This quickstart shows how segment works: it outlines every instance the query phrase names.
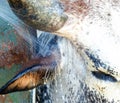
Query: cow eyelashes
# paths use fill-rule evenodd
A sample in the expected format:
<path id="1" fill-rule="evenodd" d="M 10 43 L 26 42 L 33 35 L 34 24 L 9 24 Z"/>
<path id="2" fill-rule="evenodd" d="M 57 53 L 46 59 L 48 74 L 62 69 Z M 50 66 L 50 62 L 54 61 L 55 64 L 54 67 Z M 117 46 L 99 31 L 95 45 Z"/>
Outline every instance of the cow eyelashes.
<path id="1" fill-rule="evenodd" d="M 117 79 L 114 77 L 110 75 L 100 71 L 92 71 L 92 75 L 96 77 L 97 79 L 111 82 L 117 82 Z"/>

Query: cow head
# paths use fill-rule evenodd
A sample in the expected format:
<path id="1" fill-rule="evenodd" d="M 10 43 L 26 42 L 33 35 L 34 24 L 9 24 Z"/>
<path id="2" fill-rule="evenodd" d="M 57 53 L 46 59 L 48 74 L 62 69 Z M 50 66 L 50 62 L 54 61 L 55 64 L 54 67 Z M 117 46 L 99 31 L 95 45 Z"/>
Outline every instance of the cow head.
<path id="1" fill-rule="evenodd" d="M 40 88 L 37 95 L 44 100 L 41 102 L 46 102 L 46 101 L 55 103 L 59 102 L 60 103 L 104 103 L 110 102 L 111 103 L 115 102 L 120 102 L 120 95 L 119 97 L 120 90 L 120 86 L 119 82 L 120 78 L 120 63 L 119 65 L 120 57 L 120 53 L 119 55 L 120 49 L 120 31 L 119 29 L 120 23 L 119 19 L 120 15 L 120 2 L 116 0 L 78 0 L 61 0 L 59 1 L 62 5 L 62 11 L 64 8 L 64 11 L 58 15 L 60 21 L 58 23 L 58 28 L 54 30 L 50 29 L 45 29 L 50 26 L 42 26 L 42 30 L 51 32 L 57 35 L 57 46 L 59 49 L 58 51 L 51 54 L 52 56 L 55 53 L 60 57 L 56 64 L 54 76 L 51 81 L 47 81 L 45 88 L 44 87 L 45 91 L 41 92 L 43 89 L 42 85 Z M 15 13 L 16 6 L 12 5 L 13 10 Z M 35 28 L 40 29 L 34 25 L 34 22 L 31 22 Z M 54 60 L 57 60 L 58 56 L 55 56 Z M 16 0 L 9 0 L 10 3 Z M 48 34 L 46 36 L 52 36 L 54 35 Z M 10 83 L 17 79 L 14 79 L 6 85 Z M 34 7 L 36 2 L 31 6 Z M 22 20 L 27 24 L 26 20 Z M 31 1 L 27 0 L 29 4 Z M 47 2 L 49 4 L 52 0 Z M 20 76 L 18 74 L 17 80 Z M 51 27 L 54 28 L 55 24 Z M 39 5 L 40 1 L 37 1 Z M 61 9 L 60 7 L 56 9 Z M 63 21 L 61 25 L 61 20 Z M 45 36 L 41 38 L 46 38 Z M 20 16 L 17 13 L 15 14 Z M 52 1 L 56 2 L 56 0 Z M 53 14 L 55 13 L 57 12 L 53 12 Z M 22 19 L 24 18 L 19 17 Z M 39 19 L 34 18 L 37 20 Z"/>

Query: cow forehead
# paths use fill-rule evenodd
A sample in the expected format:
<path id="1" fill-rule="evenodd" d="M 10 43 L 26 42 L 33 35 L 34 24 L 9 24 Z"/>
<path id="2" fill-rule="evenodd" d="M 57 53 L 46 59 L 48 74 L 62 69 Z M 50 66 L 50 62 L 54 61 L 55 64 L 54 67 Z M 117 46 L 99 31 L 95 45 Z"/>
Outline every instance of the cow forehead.
<path id="1" fill-rule="evenodd" d="M 90 0 L 89 6 L 89 10 L 87 14 L 81 20 L 79 23 L 79 28 L 80 28 L 78 32 L 76 32 L 74 36 L 76 36 L 76 41 L 78 44 L 83 46 L 83 48 L 88 49 L 94 54 L 98 56 L 102 61 L 112 66 L 116 72 L 119 72 L 120 66 L 120 62 L 119 64 L 120 58 L 120 28 L 119 30 L 120 24 L 120 19 L 119 21 L 120 15 L 120 3 L 119 1 L 111 0 Z"/>

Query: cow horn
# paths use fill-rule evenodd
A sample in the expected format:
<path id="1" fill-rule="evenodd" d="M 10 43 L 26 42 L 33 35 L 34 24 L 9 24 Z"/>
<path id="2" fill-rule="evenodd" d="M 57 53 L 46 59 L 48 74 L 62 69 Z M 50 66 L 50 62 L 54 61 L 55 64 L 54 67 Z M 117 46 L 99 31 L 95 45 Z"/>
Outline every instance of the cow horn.
<path id="1" fill-rule="evenodd" d="M 54 0 L 8 0 L 8 1 L 10 5 L 10 6 L 15 14 L 24 22 L 30 26 L 36 29 L 38 29 L 42 31 L 52 32 L 55 31 L 59 30 L 65 23 L 67 19 L 67 17 L 64 13 L 64 11 L 62 7 L 58 1 Z"/>

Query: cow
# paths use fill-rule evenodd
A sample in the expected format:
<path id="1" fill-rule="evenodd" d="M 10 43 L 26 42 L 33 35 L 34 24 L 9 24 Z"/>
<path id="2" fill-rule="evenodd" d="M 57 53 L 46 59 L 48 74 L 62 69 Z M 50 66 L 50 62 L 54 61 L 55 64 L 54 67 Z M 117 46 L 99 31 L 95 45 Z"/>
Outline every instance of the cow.
<path id="1" fill-rule="evenodd" d="M 120 0 L 64 0 L 38 1 L 26 0 L 26 2 L 23 0 L 8 0 L 10 6 L 15 14 L 26 24 L 30 26 L 35 30 L 37 30 L 36 35 L 41 34 L 36 40 L 38 40 L 37 44 L 36 54 L 39 58 L 32 59 L 29 64 L 24 70 L 20 72 L 0 89 L 0 94 L 4 94 L 9 93 L 16 91 L 27 90 L 32 88 L 37 87 L 36 92 L 36 101 L 42 103 L 120 103 L 120 98 L 119 94 L 120 92 L 119 83 L 120 73 L 119 69 L 120 67 L 119 63 L 120 55 L 120 39 L 120 29 L 119 31 L 120 23 L 119 19 L 120 17 Z M 44 7 L 44 5 L 46 9 L 42 9 L 42 11 L 50 10 L 51 14 L 46 16 L 51 17 L 48 21 L 40 16 L 38 6 Z M 31 12 L 37 15 L 26 15 L 27 12 L 29 14 L 31 10 L 34 10 Z M 26 11 L 20 11 L 21 7 Z M 49 7 L 50 3 L 52 5 L 52 7 Z M 46 12 L 41 13 L 44 15 Z M 46 24 L 42 23 L 43 20 Z M 28 81 L 27 83 L 23 81 Z M 23 29 L 21 25 L 22 30 Z"/>

